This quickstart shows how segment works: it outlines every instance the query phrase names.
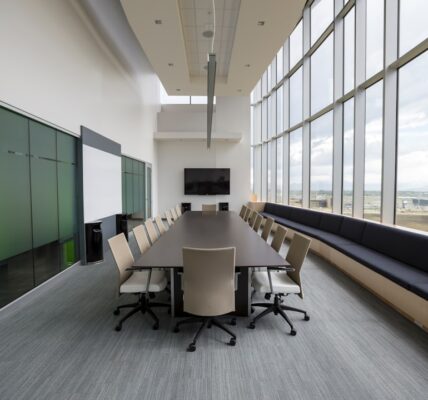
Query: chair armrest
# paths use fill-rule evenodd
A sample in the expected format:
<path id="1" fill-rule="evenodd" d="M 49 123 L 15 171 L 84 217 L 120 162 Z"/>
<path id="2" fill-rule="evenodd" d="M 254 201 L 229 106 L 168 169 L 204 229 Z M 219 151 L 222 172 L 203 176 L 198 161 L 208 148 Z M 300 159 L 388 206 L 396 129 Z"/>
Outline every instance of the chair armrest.
<path id="1" fill-rule="evenodd" d="M 153 268 L 151 267 L 134 266 L 132 267 L 126 268 L 126 271 L 131 271 L 131 272 L 135 271 L 150 270 Z"/>

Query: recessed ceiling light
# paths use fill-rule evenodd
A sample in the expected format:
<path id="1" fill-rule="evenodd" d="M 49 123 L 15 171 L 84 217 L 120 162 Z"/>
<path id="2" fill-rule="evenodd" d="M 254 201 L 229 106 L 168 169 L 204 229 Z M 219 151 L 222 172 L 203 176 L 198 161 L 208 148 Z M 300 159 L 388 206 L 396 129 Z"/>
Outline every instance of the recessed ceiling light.
<path id="1" fill-rule="evenodd" d="M 238 92 L 242 92 L 242 89 L 237 89 Z"/>
<path id="2" fill-rule="evenodd" d="M 154 23 L 158 25 L 162 24 L 162 20 L 161 19 L 157 19 L 153 22 L 156 22 Z"/>
<path id="3" fill-rule="evenodd" d="M 203 68 L 204 70 L 208 70 L 208 65 L 204 65 Z"/>
<path id="4" fill-rule="evenodd" d="M 245 67 L 248 67 L 246 68 L 250 67 L 250 64 L 245 64 Z"/>
<path id="5" fill-rule="evenodd" d="M 203 37 L 208 38 L 212 38 L 214 34 L 215 33 L 211 30 L 206 30 L 202 32 Z"/>
<path id="6" fill-rule="evenodd" d="M 178 88 L 175 90 L 178 91 L 178 92 L 182 90 Z"/>
<path id="7" fill-rule="evenodd" d="M 258 21 L 257 24 L 259 26 L 264 26 L 265 25 L 265 21 Z"/>
<path id="8" fill-rule="evenodd" d="M 174 64 L 172 63 L 168 63 L 169 68 L 170 67 L 174 66 Z"/>

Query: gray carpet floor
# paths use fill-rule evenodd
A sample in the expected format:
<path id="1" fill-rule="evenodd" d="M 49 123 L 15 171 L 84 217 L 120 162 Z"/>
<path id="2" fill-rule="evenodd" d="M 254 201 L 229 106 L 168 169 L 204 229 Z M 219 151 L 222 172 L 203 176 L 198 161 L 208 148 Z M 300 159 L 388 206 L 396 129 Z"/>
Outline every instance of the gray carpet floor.
<path id="1" fill-rule="evenodd" d="M 44 399 L 67 400 L 147 399 L 180 400 L 231 399 L 235 400 L 274 399 L 406 399 L 428 399 L 428 334 L 408 321 L 327 263 L 314 255 L 309 255 L 303 268 L 304 300 L 296 296 L 287 299 L 288 303 L 308 310 L 312 319 L 307 323 L 297 315 L 292 315 L 298 335 L 292 338 L 288 333 L 289 329 L 282 319 L 271 315 L 261 320 L 254 331 L 246 329 L 248 319 L 240 318 L 234 329 L 238 336 L 237 347 L 226 346 L 227 336 L 217 329 L 205 331 L 194 354 L 185 352 L 196 326 L 185 326 L 178 335 L 171 332 L 174 322 L 165 311 L 158 311 L 162 324 L 159 331 L 153 331 L 148 317 L 138 314 L 127 321 L 119 334 L 113 330 L 117 318 L 111 314 L 117 302 L 115 296 L 115 267 L 109 254 L 104 263 L 92 266 L 75 266 L 0 312 L 0 400 Z"/>

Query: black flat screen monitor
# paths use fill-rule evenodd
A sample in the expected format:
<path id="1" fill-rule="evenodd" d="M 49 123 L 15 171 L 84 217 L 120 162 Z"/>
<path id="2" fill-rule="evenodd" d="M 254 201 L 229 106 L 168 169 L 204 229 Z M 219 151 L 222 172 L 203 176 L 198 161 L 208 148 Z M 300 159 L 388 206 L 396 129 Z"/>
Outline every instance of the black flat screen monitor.
<path id="1" fill-rule="evenodd" d="M 184 177 L 185 195 L 230 195 L 230 168 L 186 168 L 184 171 Z"/>

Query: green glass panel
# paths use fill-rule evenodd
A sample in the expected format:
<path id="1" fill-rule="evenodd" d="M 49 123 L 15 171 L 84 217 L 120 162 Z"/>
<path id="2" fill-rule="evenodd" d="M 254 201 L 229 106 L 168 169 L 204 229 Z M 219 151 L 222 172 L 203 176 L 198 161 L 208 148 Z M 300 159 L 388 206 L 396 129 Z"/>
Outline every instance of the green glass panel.
<path id="1" fill-rule="evenodd" d="M 133 172 L 133 166 L 132 159 L 131 159 L 127 157 L 126 156 L 125 163 L 125 171 L 131 173 Z"/>
<path id="2" fill-rule="evenodd" d="M 28 120 L 21 116 L 3 108 L 0 108 L 0 151 L 5 152 L 11 151 L 25 154 L 29 154 L 28 124 Z"/>
<path id="3" fill-rule="evenodd" d="M 125 173 L 123 173 L 121 174 L 122 178 L 122 213 L 126 213 L 126 177 Z"/>
<path id="4" fill-rule="evenodd" d="M 29 160 L 28 156 L 11 154 L 0 151 L 0 186 L 1 190 L 0 201 L 0 260 L 14 256 L 32 248 L 31 222 L 30 183 L 30 177 Z"/>
<path id="5" fill-rule="evenodd" d="M 144 214 L 144 217 L 146 214 L 146 196 L 145 191 L 146 193 L 145 184 L 145 170 L 144 165 L 143 163 L 143 168 L 144 174 L 142 175 L 141 176 L 141 210 Z"/>
<path id="6" fill-rule="evenodd" d="M 58 239 L 58 205 L 57 198 L 57 163 L 54 161 L 32 158 L 31 161 L 31 192 L 32 206 L 33 228 L 33 245 L 35 248 L 54 241 Z"/>
<path id="7" fill-rule="evenodd" d="M 130 215 L 133 211 L 133 178 L 132 174 L 127 173 L 126 176 L 126 213 Z"/>
<path id="8" fill-rule="evenodd" d="M 39 157 L 43 157 L 51 159 L 56 159 L 56 132 L 55 130 L 37 122 L 30 120 L 30 152 L 31 154 Z"/>
<path id="9" fill-rule="evenodd" d="M 139 172 L 139 161 L 136 160 L 132 160 L 133 164 L 133 172 L 134 174 L 138 174 Z"/>
<path id="10" fill-rule="evenodd" d="M 140 162 L 139 165 L 139 173 L 140 175 L 144 175 L 145 173 L 145 164 L 142 162 Z"/>
<path id="11" fill-rule="evenodd" d="M 57 159 L 64 162 L 71 163 L 76 163 L 76 147 L 77 139 L 70 135 L 57 131 Z"/>
<path id="12" fill-rule="evenodd" d="M 147 165 L 147 182 L 146 187 L 147 193 L 146 197 L 147 201 L 147 218 L 151 218 L 152 215 L 151 214 L 152 212 L 151 207 L 151 177 L 152 179 L 151 172 L 151 167 L 148 167 Z"/>
<path id="13" fill-rule="evenodd" d="M 139 211 L 140 198 L 139 183 L 139 177 L 137 174 L 133 174 L 133 211 L 134 213 Z"/>
<path id="14" fill-rule="evenodd" d="M 61 264 L 60 269 L 63 270 L 69 267 L 78 261 L 77 247 L 77 243 L 75 239 L 71 239 L 61 244 L 61 253 L 62 255 L 61 260 Z"/>
<path id="15" fill-rule="evenodd" d="M 76 179 L 76 166 L 72 164 L 62 163 L 61 162 L 57 164 L 58 170 L 58 210 L 59 232 L 59 239 L 66 239 L 72 237 L 77 230 L 77 226 L 76 222 L 77 218 Z"/>
<path id="16" fill-rule="evenodd" d="M 125 171 L 126 158 L 123 155 L 121 158 L 121 170 L 123 174 Z"/>

